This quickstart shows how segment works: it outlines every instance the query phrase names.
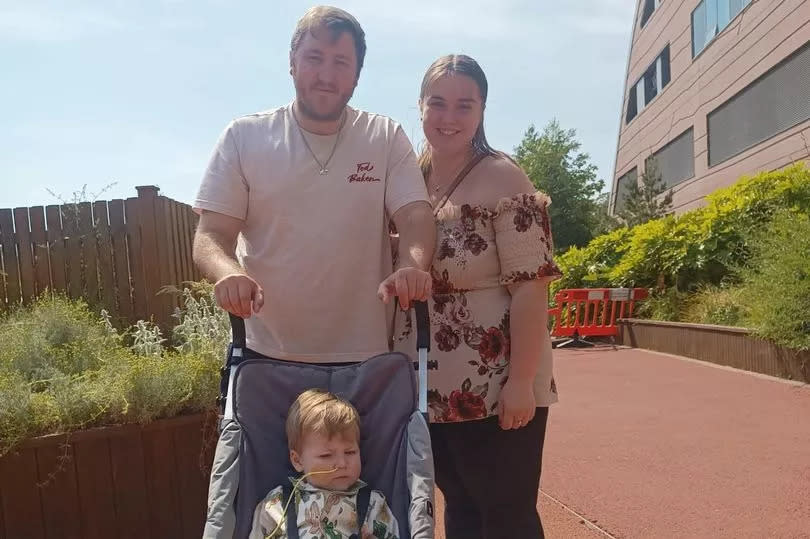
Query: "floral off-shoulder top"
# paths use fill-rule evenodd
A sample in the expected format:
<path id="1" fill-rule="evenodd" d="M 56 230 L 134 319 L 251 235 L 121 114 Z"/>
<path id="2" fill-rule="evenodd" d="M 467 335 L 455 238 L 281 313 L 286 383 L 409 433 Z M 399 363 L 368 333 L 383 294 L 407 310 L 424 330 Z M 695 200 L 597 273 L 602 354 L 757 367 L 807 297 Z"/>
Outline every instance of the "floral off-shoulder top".
<path id="1" fill-rule="evenodd" d="M 543 278 L 557 279 L 562 275 L 553 259 L 553 243 L 547 208 L 551 200 L 542 192 L 501 199 L 494 211 L 481 206 L 464 205 L 460 206 L 446 205 L 437 214 L 437 248 L 432 267 L 433 295 L 429 302 L 431 318 L 431 359 L 437 367 L 428 371 L 428 390 L 429 418 L 431 422 L 455 422 L 482 419 L 496 414 L 499 394 L 508 377 L 510 356 L 510 295 L 507 285 Z M 547 406 L 557 401 L 557 389 L 554 379 L 550 345 L 542 354 L 540 366 L 534 382 L 536 406 Z M 409 312 L 397 314 L 394 336 L 395 349 L 411 354 L 416 344 Z M 536 331 L 548 331 L 543 326 Z"/>

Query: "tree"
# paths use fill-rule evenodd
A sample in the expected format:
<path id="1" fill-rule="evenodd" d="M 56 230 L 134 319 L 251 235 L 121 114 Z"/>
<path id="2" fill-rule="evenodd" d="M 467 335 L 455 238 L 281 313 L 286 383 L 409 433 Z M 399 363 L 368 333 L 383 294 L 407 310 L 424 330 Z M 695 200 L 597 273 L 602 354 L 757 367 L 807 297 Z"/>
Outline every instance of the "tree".
<path id="1" fill-rule="evenodd" d="M 644 172 L 641 177 L 641 184 L 630 184 L 624 197 L 624 206 L 618 215 L 631 227 L 667 215 L 671 210 L 672 206 L 673 194 L 670 189 L 667 193 L 668 188 L 662 178 L 655 159 L 648 159 Z"/>
<path id="2" fill-rule="evenodd" d="M 604 182 L 597 179 L 597 167 L 590 162 L 590 156 L 580 151 L 581 145 L 576 139 L 576 130 L 563 130 L 557 120 L 551 120 L 540 134 L 532 125 L 515 151 L 515 159 L 525 171 L 537 189 L 549 195 L 552 200 L 549 210 L 557 250 L 564 251 L 573 246 L 585 246 L 593 237 L 597 222 L 598 207 L 596 198 L 604 186 Z"/>
<path id="3" fill-rule="evenodd" d="M 622 226 L 622 221 L 610 213 L 609 209 L 611 192 L 603 192 L 597 196 L 596 201 L 595 223 L 592 229 L 594 237 L 609 233 Z"/>

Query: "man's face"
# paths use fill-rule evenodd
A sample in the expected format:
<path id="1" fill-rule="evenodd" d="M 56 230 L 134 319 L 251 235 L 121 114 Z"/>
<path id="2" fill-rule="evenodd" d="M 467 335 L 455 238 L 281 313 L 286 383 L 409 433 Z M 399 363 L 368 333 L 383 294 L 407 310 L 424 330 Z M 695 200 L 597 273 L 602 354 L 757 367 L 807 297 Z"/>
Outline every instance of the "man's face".
<path id="1" fill-rule="evenodd" d="M 329 437 L 316 432 L 304 434 L 300 446 L 300 451 L 290 450 L 290 458 L 295 470 L 309 474 L 316 471 L 314 475 L 308 476 L 307 480 L 313 485 L 320 488 L 339 491 L 346 490 L 350 487 L 359 479 L 361 471 L 361 461 L 358 442 L 352 433 L 346 433 Z"/>
<path id="2" fill-rule="evenodd" d="M 352 96 L 357 80 L 357 60 L 354 40 L 350 33 L 344 31 L 336 37 L 326 28 L 318 28 L 306 34 L 295 52 L 290 55 L 291 71 L 295 86 L 298 105 L 301 113 L 316 121 L 334 121 L 339 119 L 346 105 Z"/>

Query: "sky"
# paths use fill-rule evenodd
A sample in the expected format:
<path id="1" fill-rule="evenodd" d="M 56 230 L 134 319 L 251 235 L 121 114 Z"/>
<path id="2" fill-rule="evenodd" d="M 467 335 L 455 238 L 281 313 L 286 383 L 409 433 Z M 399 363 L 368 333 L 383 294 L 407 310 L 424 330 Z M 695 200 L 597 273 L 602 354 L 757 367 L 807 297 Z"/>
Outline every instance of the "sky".
<path id="1" fill-rule="evenodd" d="M 286 0 L 121 0 L 54 2 L 35 0 L 0 0 L 0 208 L 54 204 L 83 190 L 86 200 L 136 197 L 135 185 L 158 185 L 164 195 L 185 202 L 192 201 L 216 139 L 231 119 L 291 102 L 295 93 L 288 69 L 289 40 L 297 20 L 314 3 Z M 368 51 L 360 81 L 350 105 L 397 119 L 417 148 L 423 138 L 416 105 L 421 79 L 432 61 L 447 53 L 465 53 L 475 58 L 486 72 L 490 87 L 484 126 L 492 146 L 512 153 L 531 124 L 540 129 L 555 117 L 565 129 L 573 128 L 609 189 L 614 163 L 623 88 L 635 1 L 629 0 L 410 0 L 401 3 L 378 0 L 333 0 L 356 17 L 366 32 Z"/>

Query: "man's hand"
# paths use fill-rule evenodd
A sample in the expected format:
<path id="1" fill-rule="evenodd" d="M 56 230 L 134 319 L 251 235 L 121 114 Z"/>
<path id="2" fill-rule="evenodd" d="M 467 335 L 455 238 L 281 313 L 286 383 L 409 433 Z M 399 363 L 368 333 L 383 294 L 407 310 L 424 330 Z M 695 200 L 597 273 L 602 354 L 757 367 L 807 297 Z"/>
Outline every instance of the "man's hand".
<path id="1" fill-rule="evenodd" d="M 264 302 L 264 292 L 255 280 L 245 274 L 243 269 L 235 257 L 235 248 L 238 235 L 244 226 L 244 221 L 230 216 L 209 211 L 203 211 L 194 237 L 194 261 L 206 277 L 215 282 L 214 289 L 215 298 L 218 306 L 232 314 L 244 318 L 249 318 L 252 314 L 260 311 Z"/>
<path id="2" fill-rule="evenodd" d="M 382 282 L 378 289 L 378 297 L 387 305 L 394 296 L 398 297 L 400 306 L 404 310 L 409 310 L 412 301 L 426 301 L 431 294 L 432 286 L 432 279 L 429 273 L 413 267 L 406 267 L 396 271 Z"/>
<path id="3" fill-rule="evenodd" d="M 255 312 L 259 312 L 264 302 L 264 292 L 255 280 L 247 276 L 235 256 L 235 249 L 238 235 L 244 226 L 244 221 L 227 215 L 203 210 L 194 238 L 193 253 L 194 261 L 205 277 L 214 282 L 214 293 L 218 306 L 239 317 L 248 318 Z"/>
<path id="4" fill-rule="evenodd" d="M 498 407 L 499 425 L 503 430 L 518 429 L 526 426 L 534 417 L 536 410 L 536 403 L 534 395 L 532 380 L 515 380 L 509 378 L 499 394 Z"/>
<path id="5" fill-rule="evenodd" d="M 247 275 L 236 273 L 225 276 L 214 284 L 215 297 L 218 305 L 228 312 L 245 319 L 260 311 L 264 303 L 264 294 L 262 289 L 256 281 Z"/>

